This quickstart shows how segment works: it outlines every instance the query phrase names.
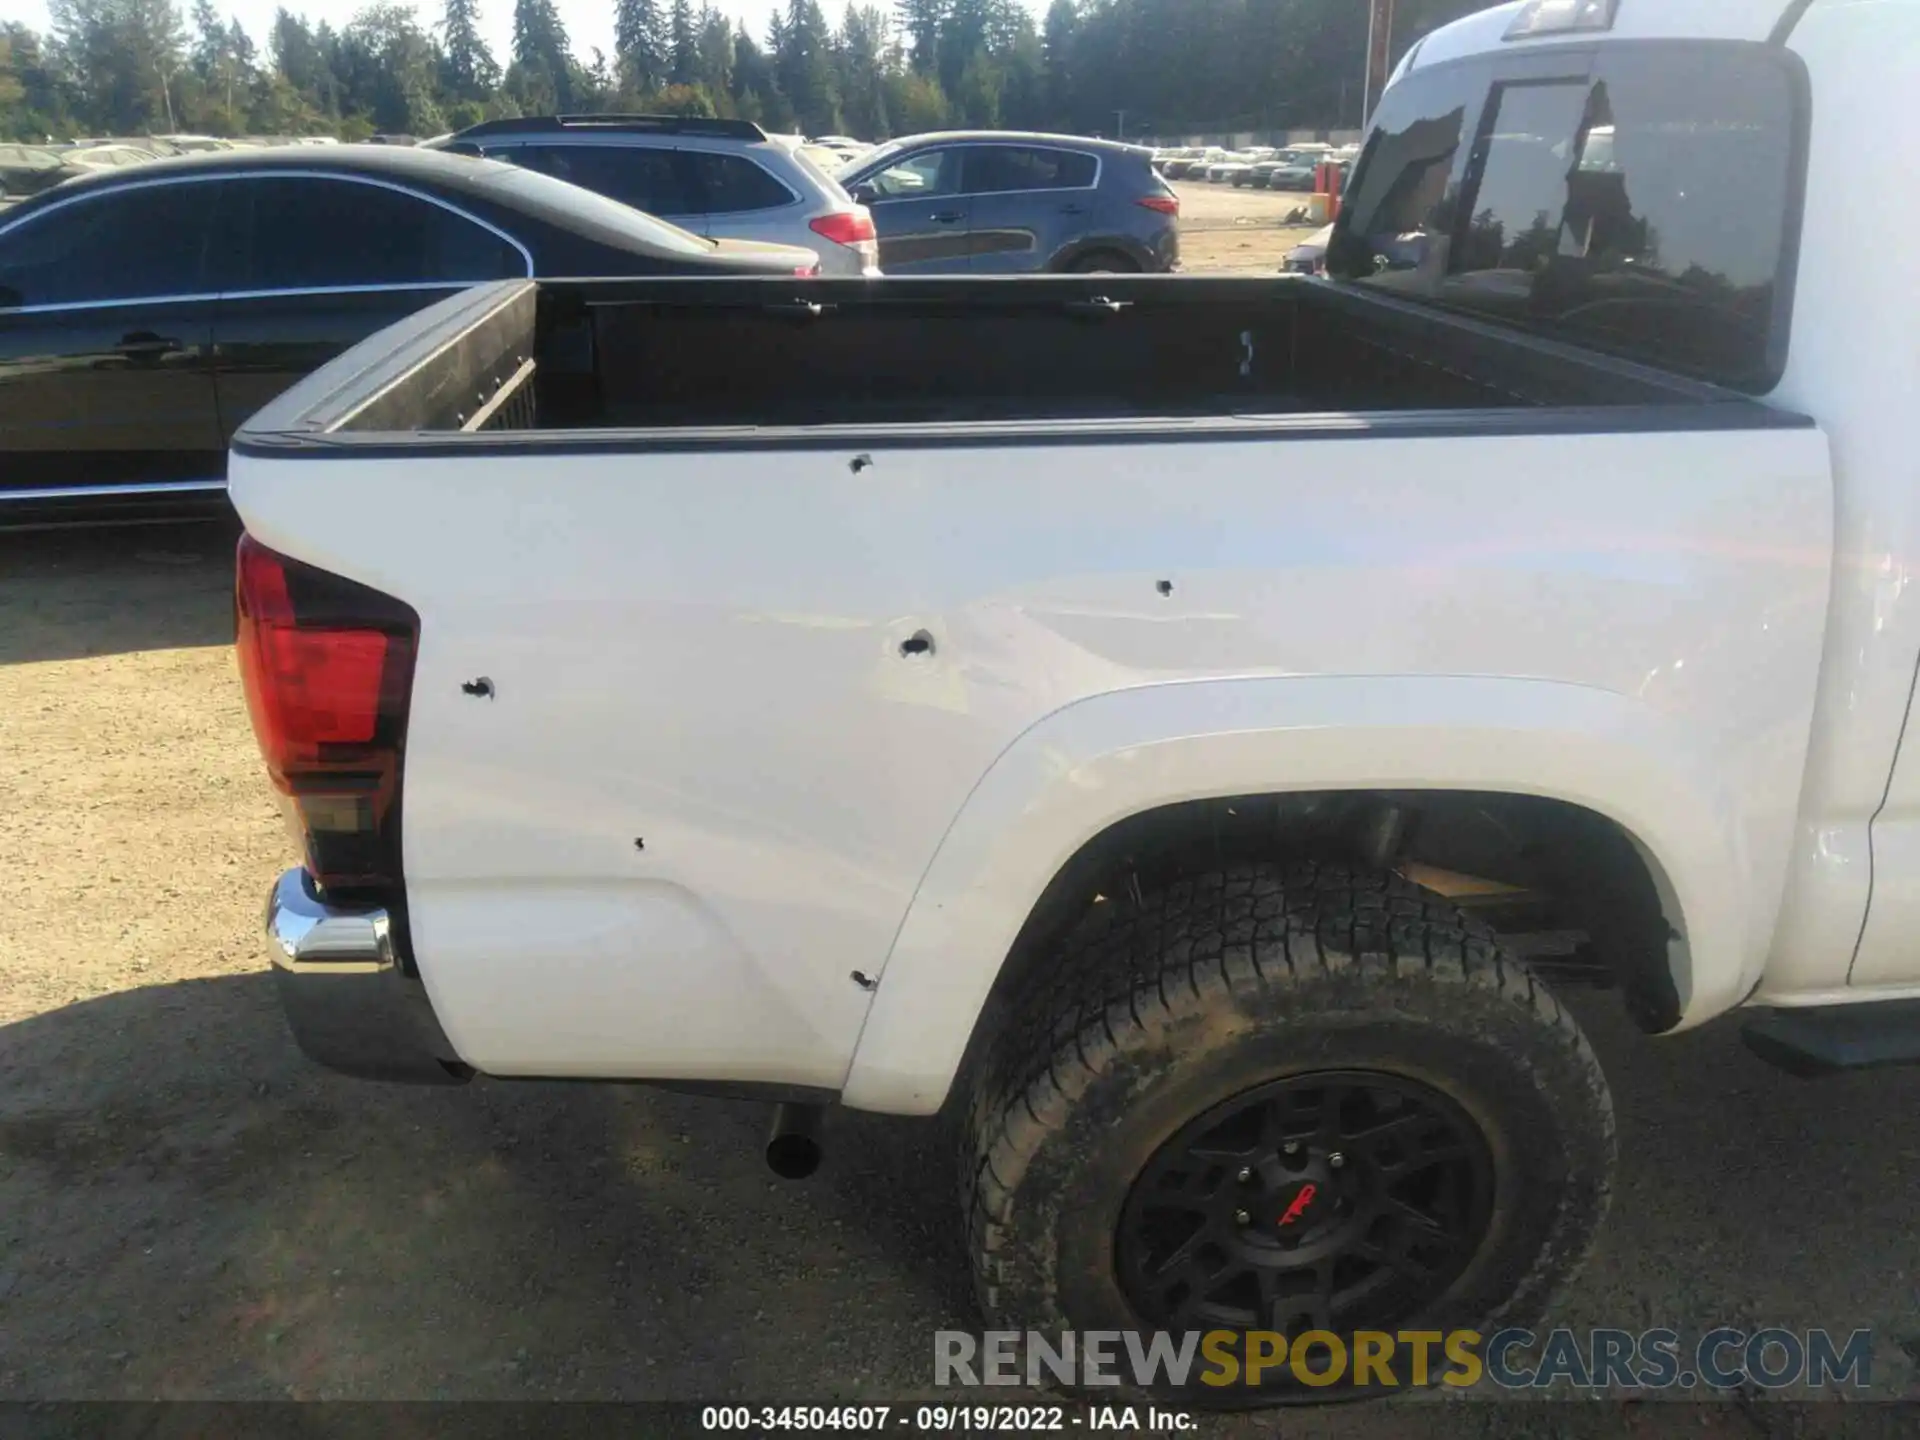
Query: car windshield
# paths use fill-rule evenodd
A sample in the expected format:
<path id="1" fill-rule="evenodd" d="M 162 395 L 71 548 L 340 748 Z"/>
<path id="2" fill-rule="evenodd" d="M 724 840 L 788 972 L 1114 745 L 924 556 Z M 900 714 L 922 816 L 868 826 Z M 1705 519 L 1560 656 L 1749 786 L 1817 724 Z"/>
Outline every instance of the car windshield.
<path id="1" fill-rule="evenodd" d="M 910 137 L 889 141 L 851 160 L 836 172 L 836 178 L 844 181 L 856 173 L 878 165 L 906 148 Z"/>
<path id="2" fill-rule="evenodd" d="M 794 152 L 794 157 L 804 171 L 821 186 L 830 198 L 848 205 L 853 204 L 836 177 L 835 171 L 828 168 L 834 152 L 811 147 Z"/>
<path id="3" fill-rule="evenodd" d="M 715 243 L 627 205 L 540 172 L 506 164 L 485 164 L 481 187 L 515 208 L 527 204 L 572 216 L 653 249 L 691 255 L 710 255 L 717 247 Z"/>

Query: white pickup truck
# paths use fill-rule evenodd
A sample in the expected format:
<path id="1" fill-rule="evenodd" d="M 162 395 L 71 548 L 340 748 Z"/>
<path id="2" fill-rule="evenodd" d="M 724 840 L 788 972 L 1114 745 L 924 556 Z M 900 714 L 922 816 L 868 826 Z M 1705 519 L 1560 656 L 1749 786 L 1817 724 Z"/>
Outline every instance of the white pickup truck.
<path id="1" fill-rule="evenodd" d="M 1585 1255 L 1608 1198 L 1615 1131 L 1606 1082 L 1557 988 L 1601 981 L 1656 1035 L 1747 1007 L 1754 1047 L 1804 1071 L 1920 1058 L 1920 750 L 1905 734 L 1920 653 L 1919 290 L 1880 260 L 1920 235 L 1920 5 L 1892 0 L 1535 0 L 1482 13 L 1427 37 L 1384 94 L 1329 249 L 1330 278 L 1070 277 L 1014 280 L 509 282 L 468 291 L 369 340 L 261 412 L 235 444 L 240 657 L 258 736 L 306 851 L 273 895 L 268 926 L 292 1028 L 315 1059 L 373 1078 L 567 1077 L 676 1083 L 776 1101 L 775 1167 L 808 1170 L 823 1106 L 953 1117 L 964 1132 L 960 1185 L 982 1307 L 1016 1330 L 1487 1328 L 1537 1315 Z"/>

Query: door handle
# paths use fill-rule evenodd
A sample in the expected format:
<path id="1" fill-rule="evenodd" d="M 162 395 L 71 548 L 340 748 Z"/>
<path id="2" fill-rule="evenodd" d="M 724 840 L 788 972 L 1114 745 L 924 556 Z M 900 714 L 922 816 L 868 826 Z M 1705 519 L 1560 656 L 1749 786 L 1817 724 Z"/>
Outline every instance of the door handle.
<path id="1" fill-rule="evenodd" d="M 144 330 L 125 334 L 114 348 L 117 354 L 130 359 L 153 359 L 168 354 L 180 352 L 184 347 L 178 339 L 159 335 Z"/>
<path id="2" fill-rule="evenodd" d="M 963 212 L 943 211 L 932 214 L 929 218 L 933 223 L 946 224 L 958 223 L 964 219 Z"/>
<path id="3" fill-rule="evenodd" d="M 1085 206 L 1076 204 L 1068 204 L 1061 207 L 1060 213 L 1067 215 L 1083 215 L 1088 212 Z"/>

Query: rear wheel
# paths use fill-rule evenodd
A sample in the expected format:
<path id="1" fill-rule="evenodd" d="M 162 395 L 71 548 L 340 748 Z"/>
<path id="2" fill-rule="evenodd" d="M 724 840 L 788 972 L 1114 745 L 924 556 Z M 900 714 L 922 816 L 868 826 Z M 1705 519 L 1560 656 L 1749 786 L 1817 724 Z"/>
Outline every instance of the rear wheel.
<path id="1" fill-rule="evenodd" d="M 1490 934 L 1432 895 L 1393 876 L 1332 865 L 1241 866 L 1174 883 L 1133 904 L 1099 904 L 1011 1011 L 1016 1018 L 974 1078 L 963 1180 L 977 1289 L 993 1329 L 1233 1331 L 1241 1354 L 1249 1332 L 1332 1333 L 1351 1351 L 1356 1331 L 1490 1329 L 1533 1321 L 1584 1258 L 1607 1203 L 1614 1139 L 1612 1105 L 1595 1057 L 1571 1016 Z M 1289 1368 L 1268 1369 L 1258 1386 L 1193 1384 L 1208 1367 L 1198 1361 L 1181 1397 L 1187 1404 L 1244 1405 L 1365 1393 L 1349 1376 L 1304 1390 Z M 1308 1366 L 1324 1373 L 1331 1352 L 1316 1340 Z M 1406 1354 L 1388 1367 L 1401 1386 L 1410 1381 Z M 1428 1376 L 1445 1370 L 1437 1349 Z"/>
<path id="2" fill-rule="evenodd" d="M 1118 251 L 1103 250 L 1083 255 L 1072 262 L 1067 268 L 1067 273 L 1082 274 L 1119 274 L 1138 273 L 1141 267 L 1128 256 Z"/>

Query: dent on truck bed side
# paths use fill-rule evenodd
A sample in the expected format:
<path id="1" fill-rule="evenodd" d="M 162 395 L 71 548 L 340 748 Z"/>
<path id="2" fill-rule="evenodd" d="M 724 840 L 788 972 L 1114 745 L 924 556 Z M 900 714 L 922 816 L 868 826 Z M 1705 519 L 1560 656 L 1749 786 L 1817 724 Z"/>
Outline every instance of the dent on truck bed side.
<path id="1" fill-rule="evenodd" d="M 1293 791 L 1441 790 L 1506 792 L 1563 800 L 1613 819 L 1641 848 L 1684 936 L 1669 953 L 1686 1024 L 1736 1004 L 1752 982 L 1769 927 L 1769 912 L 1745 901 L 1778 881 L 1779 859 L 1759 863 L 1746 844 L 1744 802 L 1686 729 L 1630 697 L 1547 680 L 1423 676 L 1219 680 L 1107 693 L 1058 711 L 1020 737 L 978 786 L 934 857 L 892 951 L 843 1091 L 847 1105 L 890 1112 L 929 1113 L 941 1106 L 1000 965 L 1046 885 L 1080 848 L 1114 823 L 1174 801 Z"/>

